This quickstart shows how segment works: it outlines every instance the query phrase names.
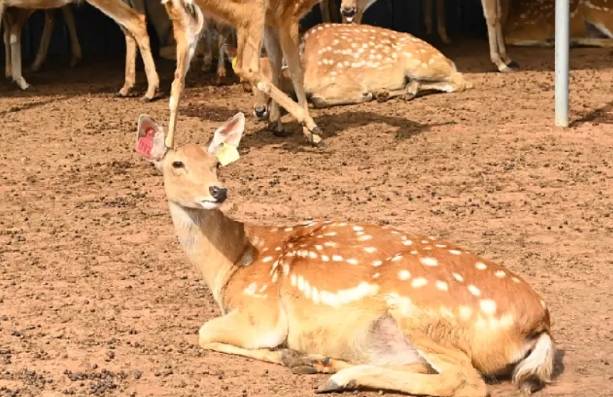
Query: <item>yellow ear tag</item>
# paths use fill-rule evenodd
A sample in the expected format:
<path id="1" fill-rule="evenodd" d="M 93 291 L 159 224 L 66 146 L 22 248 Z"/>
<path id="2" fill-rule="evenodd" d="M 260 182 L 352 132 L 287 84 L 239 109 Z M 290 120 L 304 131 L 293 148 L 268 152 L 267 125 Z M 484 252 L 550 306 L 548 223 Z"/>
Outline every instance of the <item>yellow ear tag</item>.
<path id="1" fill-rule="evenodd" d="M 233 57 L 231 61 L 231 65 L 234 72 L 236 73 L 237 65 L 238 61 L 237 57 Z"/>
<path id="2" fill-rule="evenodd" d="M 236 147 L 230 144 L 225 143 L 221 143 L 220 147 L 217 150 L 215 154 L 219 162 L 223 167 L 233 162 L 237 161 L 240 157 L 239 153 Z"/>

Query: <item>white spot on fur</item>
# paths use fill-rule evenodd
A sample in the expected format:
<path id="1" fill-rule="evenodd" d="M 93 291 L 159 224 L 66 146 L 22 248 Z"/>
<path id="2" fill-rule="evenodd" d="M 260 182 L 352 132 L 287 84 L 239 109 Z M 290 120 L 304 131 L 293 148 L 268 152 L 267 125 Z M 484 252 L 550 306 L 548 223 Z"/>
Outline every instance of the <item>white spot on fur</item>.
<path id="1" fill-rule="evenodd" d="M 506 277 L 506 272 L 502 270 L 498 270 L 494 273 L 497 278 L 502 278 Z"/>
<path id="2" fill-rule="evenodd" d="M 455 249 L 450 249 L 448 252 L 453 255 L 461 255 L 462 253 L 462 251 Z"/>
<path id="3" fill-rule="evenodd" d="M 455 280 L 459 282 L 463 282 L 464 280 L 463 276 L 456 272 L 452 272 L 452 275 Z"/>
<path id="4" fill-rule="evenodd" d="M 420 288 L 428 284 L 428 282 L 425 278 L 421 277 L 417 278 L 416 278 L 412 281 L 411 286 L 414 288 Z"/>
<path id="5" fill-rule="evenodd" d="M 383 262 L 380 260 L 375 260 L 370 264 L 374 267 L 378 267 L 381 266 Z"/>
<path id="6" fill-rule="evenodd" d="M 487 269 L 487 265 L 485 263 L 481 262 L 477 262 L 475 265 L 475 268 L 478 270 L 485 270 Z"/>
<path id="7" fill-rule="evenodd" d="M 398 273 L 398 277 L 399 279 L 404 281 L 408 280 L 411 276 L 411 272 L 405 269 L 406 270 L 400 270 Z"/>
<path id="8" fill-rule="evenodd" d="M 419 259 L 422 265 L 430 267 L 434 267 L 438 266 L 438 261 L 436 258 L 430 257 L 422 257 Z"/>
<path id="9" fill-rule="evenodd" d="M 262 262 L 267 263 L 272 261 L 273 259 L 273 257 L 271 256 L 267 256 L 263 258 L 262 261 Z"/>
<path id="10" fill-rule="evenodd" d="M 465 305 L 461 305 L 459 308 L 459 313 L 460 317 L 464 320 L 468 320 L 472 314 L 472 310 L 470 307 Z"/>
<path id="11" fill-rule="evenodd" d="M 357 259 L 353 258 L 349 258 L 345 261 L 349 264 L 352 265 L 358 265 L 359 263 L 359 261 Z"/>
<path id="12" fill-rule="evenodd" d="M 448 285 L 445 281 L 437 280 L 435 284 L 437 289 L 441 290 L 442 291 L 448 291 Z"/>
<path id="13" fill-rule="evenodd" d="M 481 291 L 479 288 L 472 284 L 469 284 L 467 288 L 472 295 L 477 296 L 477 297 L 481 295 Z"/>
<path id="14" fill-rule="evenodd" d="M 343 257 L 339 255 L 332 255 L 332 260 L 336 262 L 340 262 L 343 261 Z"/>
<path id="15" fill-rule="evenodd" d="M 497 307 L 496 303 L 494 300 L 488 299 L 483 299 L 479 302 L 481 310 L 484 314 L 491 315 L 495 314 Z"/>
<path id="16" fill-rule="evenodd" d="M 367 241 L 372 239 L 372 236 L 370 235 L 362 235 L 357 238 L 358 241 Z"/>
<path id="17" fill-rule="evenodd" d="M 368 246 L 370 247 L 365 247 L 364 250 L 366 253 L 373 253 L 377 252 L 377 248 L 376 247 Z"/>

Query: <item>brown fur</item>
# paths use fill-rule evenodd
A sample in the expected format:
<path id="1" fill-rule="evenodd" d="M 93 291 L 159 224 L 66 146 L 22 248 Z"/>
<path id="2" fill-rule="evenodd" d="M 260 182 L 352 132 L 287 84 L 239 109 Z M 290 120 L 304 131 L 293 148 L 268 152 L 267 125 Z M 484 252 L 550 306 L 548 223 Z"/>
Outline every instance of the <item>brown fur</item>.
<path id="1" fill-rule="evenodd" d="M 519 0 L 513 4 L 508 18 L 505 24 L 505 36 L 508 43 L 514 45 L 545 46 L 553 45 L 555 34 L 555 4 L 554 0 L 538 2 L 526 0 Z M 609 47 L 613 46 L 613 0 L 572 0 L 570 7 L 570 30 L 571 42 L 575 44 Z M 592 37 L 588 29 L 589 25 L 600 28 L 602 34 L 609 38 L 600 38 Z"/>

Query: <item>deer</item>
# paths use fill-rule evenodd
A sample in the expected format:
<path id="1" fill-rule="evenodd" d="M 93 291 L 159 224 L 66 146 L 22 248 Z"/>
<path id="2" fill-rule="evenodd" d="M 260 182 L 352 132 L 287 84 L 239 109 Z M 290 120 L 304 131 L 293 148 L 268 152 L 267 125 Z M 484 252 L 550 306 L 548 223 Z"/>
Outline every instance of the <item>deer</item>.
<path id="1" fill-rule="evenodd" d="M 432 35 L 433 31 L 433 9 L 435 9 L 437 18 L 437 31 L 440 38 L 443 43 L 447 44 L 451 43 L 447 31 L 446 25 L 445 4 L 445 0 L 424 0 L 424 5 L 423 9 L 425 26 L 427 35 Z M 340 11 L 343 23 L 357 23 L 361 25 L 364 13 L 378 0 L 341 0 Z M 334 0 L 325 0 L 320 3 L 322 18 L 324 22 L 333 22 L 331 10 L 331 5 L 336 3 Z"/>
<path id="2" fill-rule="evenodd" d="M 510 8 L 510 13 L 505 23 L 505 35 L 507 44 L 521 46 L 553 46 L 555 34 L 555 4 L 554 0 L 538 2 L 519 0 Z M 606 0 L 572 0 L 571 5 L 571 14 L 570 28 L 571 44 L 604 47 L 613 47 L 613 2 Z M 602 37 L 594 37 L 594 30 Z"/>
<path id="3" fill-rule="evenodd" d="M 140 50 L 144 65 L 148 83 L 148 88 L 143 97 L 144 100 L 151 100 L 155 98 L 159 85 L 159 79 L 151 52 L 144 13 L 136 11 L 121 0 L 87 0 L 87 2 L 117 22 L 123 31 L 126 42 L 126 53 L 125 82 L 117 95 L 124 97 L 131 95 L 135 82 L 135 68 L 137 45 Z M 10 50 L 6 57 L 10 59 L 12 78 L 23 91 L 30 86 L 22 75 L 21 56 L 21 30 L 31 14 L 36 10 L 42 9 L 44 10 L 63 7 L 76 1 L 74 0 L 0 0 L 0 20 L 2 22 L 4 10 L 8 7 L 15 7 L 14 17 L 7 29 L 10 43 Z"/>
<path id="4" fill-rule="evenodd" d="M 251 83 L 255 89 L 266 92 L 275 101 L 270 116 L 274 121 L 280 118 L 279 105 L 288 111 L 303 127 L 303 133 L 309 143 L 316 145 L 322 141 L 320 129 L 310 115 L 307 101 L 303 86 L 304 77 L 300 62 L 299 49 L 299 21 L 319 0 L 242 0 L 228 1 L 206 0 L 165 0 L 165 5 L 173 25 L 174 36 L 176 41 L 177 61 L 169 104 L 170 113 L 167 140 L 172 141 L 176 128 L 180 100 L 184 90 L 186 76 L 191 60 L 194 55 L 199 36 L 204 26 L 204 14 L 234 27 L 237 35 L 237 51 L 236 72 L 241 79 Z M 298 103 L 289 98 L 278 86 L 283 55 L 287 62 Z M 259 65 L 260 52 L 264 42 L 274 71 L 272 82 L 260 73 Z M 277 130 L 275 134 L 284 135 L 284 130 Z M 282 123 L 274 123 L 280 127 Z"/>
<path id="5" fill-rule="evenodd" d="M 53 30 L 55 22 L 54 14 L 54 10 L 46 10 L 45 13 L 43 29 L 39 46 L 35 59 L 31 67 L 32 71 L 39 71 L 46 60 Z M 75 66 L 82 60 L 82 52 L 77 34 L 74 16 L 71 5 L 68 5 L 61 8 L 63 18 L 67 28 L 69 36 L 71 51 L 70 68 Z M 8 40 L 5 43 L 5 54 L 8 54 L 10 50 Z"/>
<path id="6" fill-rule="evenodd" d="M 391 227 L 329 220 L 311 220 L 301 224 L 268 226 L 248 224 L 228 217 L 221 208 L 231 194 L 218 177 L 218 169 L 240 159 L 238 148 L 245 129 L 245 115 L 239 113 L 218 127 L 208 145 L 190 143 L 180 147 L 168 146 L 164 129 L 149 116 L 141 115 L 138 120 L 135 151 L 161 171 L 170 215 L 182 249 L 201 274 L 222 314 L 199 327 L 198 342 L 203 349 L 251 358 L 285 366 L 297 373 L 327 373 L 332 375 L 319 387 L 318 392 L 341 391 L 360 387 L 396 391 L 414 395 L 479 397 L 488 395 L 483 376 L 511 371 L 513 382 L 527 394 L 550 382 L 555 352 L 550 323 L 550 315 L 545 302 L 523 278 L 502 265 L 480 257 L 453 243 Z"/>
<path id="7" fill-rule="evenodd" d="M 410 101 L 422 91 L 433 90 L 447 92 L 461 91 L 473 87 L 457 69 L 454 63 L 433 46 L 412 35 L 374 26 L 351 24 L 320 24 L 306 32 L 303 39 L 302 63 L 305 74 L 304 86 L 307 97 L 316 108 L 361 103 L 376 99 L 381 101 L 400 96 Z M 267 118 L 269 98 L 263 93 L 256 94 L 255 115 L 261 119 Z M 270 69 L 265 62 L 260 68 L 265 71 Z M 280 86 L 288 86 L 283 81 Z"/>
<path id="8" fill-rule="evenodd" d="M 5 77 L 9 79 L 13 77 L 12 69 L 10 35 L 11 26 L 15 23 L 21 24 L 20 18 L 27 18 L 27 13 L 20 12 L 19 9 L 9 8 L 4 16 L 5 28 L 3 33 L 3 37 L 5 52 Z M 32 71 L 38 71 L 46 60 L 54 24 L 55 20 L 53 10 L 46 10 L 44 14 L 44 22 L 42 35 L 35 59 L 31 67 Z M 80 61 L 82 57 L 82 53 L 76 30 L 73 13 L 69 6 L 64 6 L 62 10 L 64 16 L 64 20 L 68 29 L 71 49 L 71 54 L 70 67 L 76 66 Z"/>
<path id="9" fill-rule="evenodd" d="M 503 20 L 505 16 L 509 12 L 510 0 L 481 0 L 488 31 L 488 41 L 490 53 L 490 58 L 492 62 L 500 72 L 512 72 L 518 68 L 518 64 L 510 59 L 507 53 L 503 31 Z M 341 0 L 341 13 L 345 22 L 355 22 L 360 23 L 364 12 L 378 0 Z M 437 27 L 439 35 L 442 41 L 446 43 L 450 42 L 447 35 L 445 17 L 444 4 L 444 0 L 436 0 L 437 20 Z M 426 0 L 426 4 L 424 10 L 426 14 L 426 28 L 431 30 L 432 22 L 431 14 L 432 6 L 432 0 Z M 322 5 L 322 13 L 328 5 Z"/>

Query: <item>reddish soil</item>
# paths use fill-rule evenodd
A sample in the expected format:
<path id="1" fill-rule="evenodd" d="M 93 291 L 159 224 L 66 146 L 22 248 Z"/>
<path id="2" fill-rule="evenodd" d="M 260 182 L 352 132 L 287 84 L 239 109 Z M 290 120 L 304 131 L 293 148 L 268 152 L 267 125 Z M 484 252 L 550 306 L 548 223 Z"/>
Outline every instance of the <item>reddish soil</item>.
<path id="1" fill-rule="evenodd" d="M 559 350 L 555 381 L 538 396 L 613 396 L 613 282 L 610 274 L 613 264 L 613 52 L 609 49 L 576 49 L 573 54 L 571 130 L 553 128 L 552 49 L 511 49 L 523 70 L 513 74 L 497 74 L 489 63 L 484 42 L 466 44 L 448 51 L 477 87 L 465 93 L 423 96 L 409 103 L 400 100 L 315 111 L 316 120 L 326 133 L 326 147 L 314 149 L 304 143 L 296 123 L 289 123 L 293 136 L 277 139 L 250 115 L 240 161 L 221 171 L 232 195 L 225 211 L 240 220 L 270 224 L 289 224 L 313 217 L 388 224 L 457 242 L 522 274 L 544 295 L 552 314 L 554 334 Z M 165 202 L 161 176 L 132 151 L 137 115 L 147 112 L 162 121 L 167 119 L 167 98 L 153 103 L 114 98 L 113 92 L 121 86 L 122 64 L 90 63 L 70 71 L 53 64 L 37 75 L 27 74 L 34 88 L 24 94 L 6 82 L 0 83 L 0 132 L 3 142 L 0 158 L 0 396 L 118 395 L 125 396 L 309 396 L 325 376 L 292 375 L 286 368 L 201 350 L 196 342 L 199 325 L 220 313 L 203 283 L 178 246 Z M 195 67 L 181 107 L 178 142 L 207 141 L 216 125 L 238 111 L 250 112 L 250 98 L 239 85 L 211 86 L 212 76 L 199 76 Z M 506 380 L 490 386 L 494 396 L 513 395 L 513 389 Z M 166 90 L 173 65 L 159 63 Z M 374 396 L 378 393 L 359 391 L 359 396 Z"/>

